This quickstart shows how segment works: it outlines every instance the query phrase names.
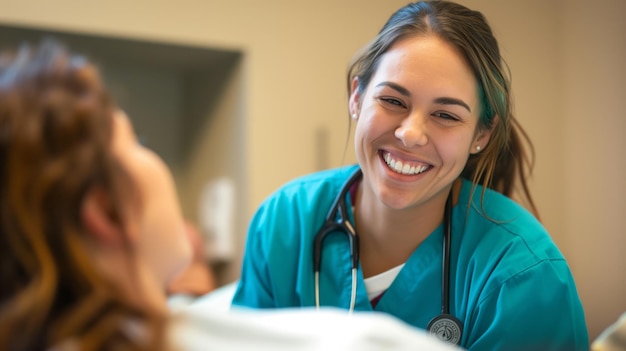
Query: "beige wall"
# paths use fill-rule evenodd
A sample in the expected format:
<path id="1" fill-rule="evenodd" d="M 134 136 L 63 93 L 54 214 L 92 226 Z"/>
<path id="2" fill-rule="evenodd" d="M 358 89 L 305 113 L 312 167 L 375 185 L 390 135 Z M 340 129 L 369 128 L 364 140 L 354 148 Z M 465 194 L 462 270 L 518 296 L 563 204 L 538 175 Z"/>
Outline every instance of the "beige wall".
<path id="1" fill-rule="evenodd" d="M 626 24 L 620 17 L 626 12 L 626 2 L 619 0 L 605 0 L 592 3 L 582 0 L 541 1 L 535 0 L 495 5 L 487 1 L 473 1 L 478 8 L 482 6 L 503 39 L 504 54 L 508 56 L 513 73 L 518 115 L 532 136 L 537 148 L 537 164 L 533 189 L 536 195 L 546 225 L 568 259 L 573 270 L 585 308 L 591 337 L 595 337 L 599 332 L 626 310 L 626 242 L 625 231 L 626 187 L 623 182 L 626 171 L 626 142 L 623 135 L 626 131 L 626 119 L 618 104 L 626 99 Z"/>
<path id="2" fill-rule="evenodd" d="M 241 157 L 245 192 L 239 210 L 245 222 L 263 198 L 287 179 L 316 170 L 320 162 L 330 167 L 341 164 L 347 128 L 346 97 L 344 77 L 347 63 L 353 52 L 373 36 L 391 12 L 407 1 L 318 0 L 314 1 L 269 0 L 209 1 L 194 0 L 128 1 L 115 0 L 92 2 L 87 7 L 83 1 L 0 0 L 0 22 L 35 26 L 241 50 L 245 55 L 236 76 L 242 80 L 229 85 L 234 97 L 242 99 L 240 109 L 233 112 L 227 103 L 217 110 L 245 115 L 245 126 L 240 126 L 243 152 L 230 157 Z M 626 12 L 626 2 L 622 0 L 599 0 L 592 9 L 586 0 L 536 0 L 514 1 L 461 0 L 465 4 L 485 12 L 500 40 L 503 53 L 512 70 L 516 113 L 534 141 L 537 153 L 535 177 L 532 186 L 544 222 L 571 264 L 585 307 L 592 338 L 626 309 L 626 248 L 625 227 L 626 189 L 623 182 L 626 167 L 625 148 L 626 119 L 620 102 L 626 101 L 626 25 L 619 17 Z M 198 160 L 189 169 L 206 169 L 217 151 L 208 140 L 201 144 L 192 158 Z M 193 194 L 182 193 L 185 203 L 194 203 Z M 216 136 L 216 131 L 206 131 L 207 140 Z M 346 163 L 354 160 L 350 145 Z M 185 180 L 201 183 L 192 174 Z M 320 148 L 320 140 L 329 142 Z"/>
<path id="3" fill-rule="evenodd" d="M 533 191 L 545 224 L 571 265 L 586 312 L 589 330 L 592 338 L 626 310 L 626 189 L 624 182 L 626 174 L 626 117 L 620 105 L 626 98 L 626 23 L 622 18 L 626 11 L 626 0 L 603 0 L 592 2 L 584 0 L 536 0 L 514 1 L 464 0 L 462 2 L 485 13 L 500 40 L 503 53 L 512 70 L 517 115 L 533 139 L 537 154 Z"/>
<path id="4" fill-rule="evenodd" d="M 626 118 L 622 103 L 626 102 L 626 23 L 622 17 L 626 12 L 626 0 L 608 0 L 596 2 L 605 6 L 590 6 L 591 2 L 579 0 L 572 3 L 563 0 L 561 8 L 564 14 L 563 59 L 563 111 L 561 121 L 564 126 L 565 194 L 563 201 L 566 213 L 564 228 L 567 236 L 566 247 L 580 285 L 580 290 L 586 309 L 592 335 L 598 331 L 599 326 L 616 319 L 620 312 L 626 311 L 626 137 Z"/>

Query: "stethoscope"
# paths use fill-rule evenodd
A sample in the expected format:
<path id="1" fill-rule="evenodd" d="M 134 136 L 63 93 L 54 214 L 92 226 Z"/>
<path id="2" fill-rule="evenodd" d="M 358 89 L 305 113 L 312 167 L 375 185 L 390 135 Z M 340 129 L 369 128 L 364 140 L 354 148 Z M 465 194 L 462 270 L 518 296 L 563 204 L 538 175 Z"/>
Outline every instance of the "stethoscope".
<path id="1" fill-rule="evenodd" d="M 354 310 L 356 295 L 356 279 L 359 261 L 359 239 L 354 228 L 350 222 L 346 206 L 346 196 L 352 185 L 362 176 L 362 172 L 359 168 L 344 184 L 339 194 L 334 201 L 325 219 L 324 224 L 315 237 L 313 251 L 315 287 L 315 300 L 316 308 L 320 309 L 319 282 L 319 277 L 321 269 L 322 249 L 323 240 L 331 233 L 342 233 L 348 237 L 350 247 L 352 284 L 349 311 L 350 315 Z M 427 327 L 428 332 L 442 340 L 456 345 L 460 344 L 463 326 L 460 320 L 449 313 L 449 281 L 450 261 L 451 231 L 452 197 L 451 192 L 446 201 L 444 216 L 443 255 L 442 264 L 442 313 L 430 321 Z"/>

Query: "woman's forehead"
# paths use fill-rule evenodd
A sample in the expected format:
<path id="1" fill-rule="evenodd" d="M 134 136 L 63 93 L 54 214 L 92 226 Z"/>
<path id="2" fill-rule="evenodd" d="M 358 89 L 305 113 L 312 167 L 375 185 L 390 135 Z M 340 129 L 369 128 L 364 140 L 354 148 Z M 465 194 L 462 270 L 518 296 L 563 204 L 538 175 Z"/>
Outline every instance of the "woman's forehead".
<path id="1" fill-rule="evenodd" d="M 392 82 L 401 86 L 410 91 L 421 90 L 425 88 L 435 93 L 439 90 L 443 93 L 463 96 L 474 104 L 477 102 L 477 80 L 470 67 L 461 53 L 454 46 L 435 36 L 418 36 L 404 39 L 396 43 L 382 56 L 377 68 L 370 82 L 370 89 L 379 85 L 383 82 Z"/>

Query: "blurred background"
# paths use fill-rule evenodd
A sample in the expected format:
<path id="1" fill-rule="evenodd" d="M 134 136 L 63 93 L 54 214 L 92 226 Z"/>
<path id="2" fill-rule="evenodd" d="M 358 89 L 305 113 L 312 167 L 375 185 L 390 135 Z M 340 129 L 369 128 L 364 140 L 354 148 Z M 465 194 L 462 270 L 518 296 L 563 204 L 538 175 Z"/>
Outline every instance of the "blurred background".
<path id="1" fill-rule="evenodd" d="M 199 230 L 206 243 L 207 262 L 215 271 L 218 286 L 237 280 L 247 224 L 259 203 L 286 180 L 324 168 L 355 162 L 349 134 L 345 73 L 352 54 L 375 35 L 388 17 L 408 0 L 264 0 L 115 0 L 101 1 L 57 0 L 0 0 L 0 48 L 12 47 L 25 40 L 37 43 L 43 36 L 53 36 L 99 63 L 116 98 L 134 121 L 141 142 L 157 151 L 173 169 L 185 215 Z M 626 0 L 536 0 L 514 1 L 462 0 L 458 1 L 487 15 L 511 70 L 516 114 L 534 142 L 536 153 L 535 173 L 531 183 L 542 220 L 571 265 L 585 309 L 591 340 L 626 310 L 626 137 L 626 113 L 622 102 L 626 102 Z"/>

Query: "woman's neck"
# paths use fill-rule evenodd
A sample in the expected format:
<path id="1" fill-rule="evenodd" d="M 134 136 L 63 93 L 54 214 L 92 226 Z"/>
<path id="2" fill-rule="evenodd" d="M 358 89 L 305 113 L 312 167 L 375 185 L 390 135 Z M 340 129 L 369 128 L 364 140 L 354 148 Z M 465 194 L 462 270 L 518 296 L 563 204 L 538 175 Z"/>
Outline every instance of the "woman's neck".
<path id="1" fill-rule="evenodd" d="M 388 270 L 405 262 L 415 250 L 443 221 L 445 205 L 450 190 L 444 190 L 427 202 L 418 206 L 400 210 L 392 209 L 381 202 L 361 184 L 357 196 L 355 210 L 356 229 L 360 240 L 360 257 L 364 276 L 368 277 Z M 458 180 L 452 186 L 453 204 L 457 203 L 462 181 Z"/>

